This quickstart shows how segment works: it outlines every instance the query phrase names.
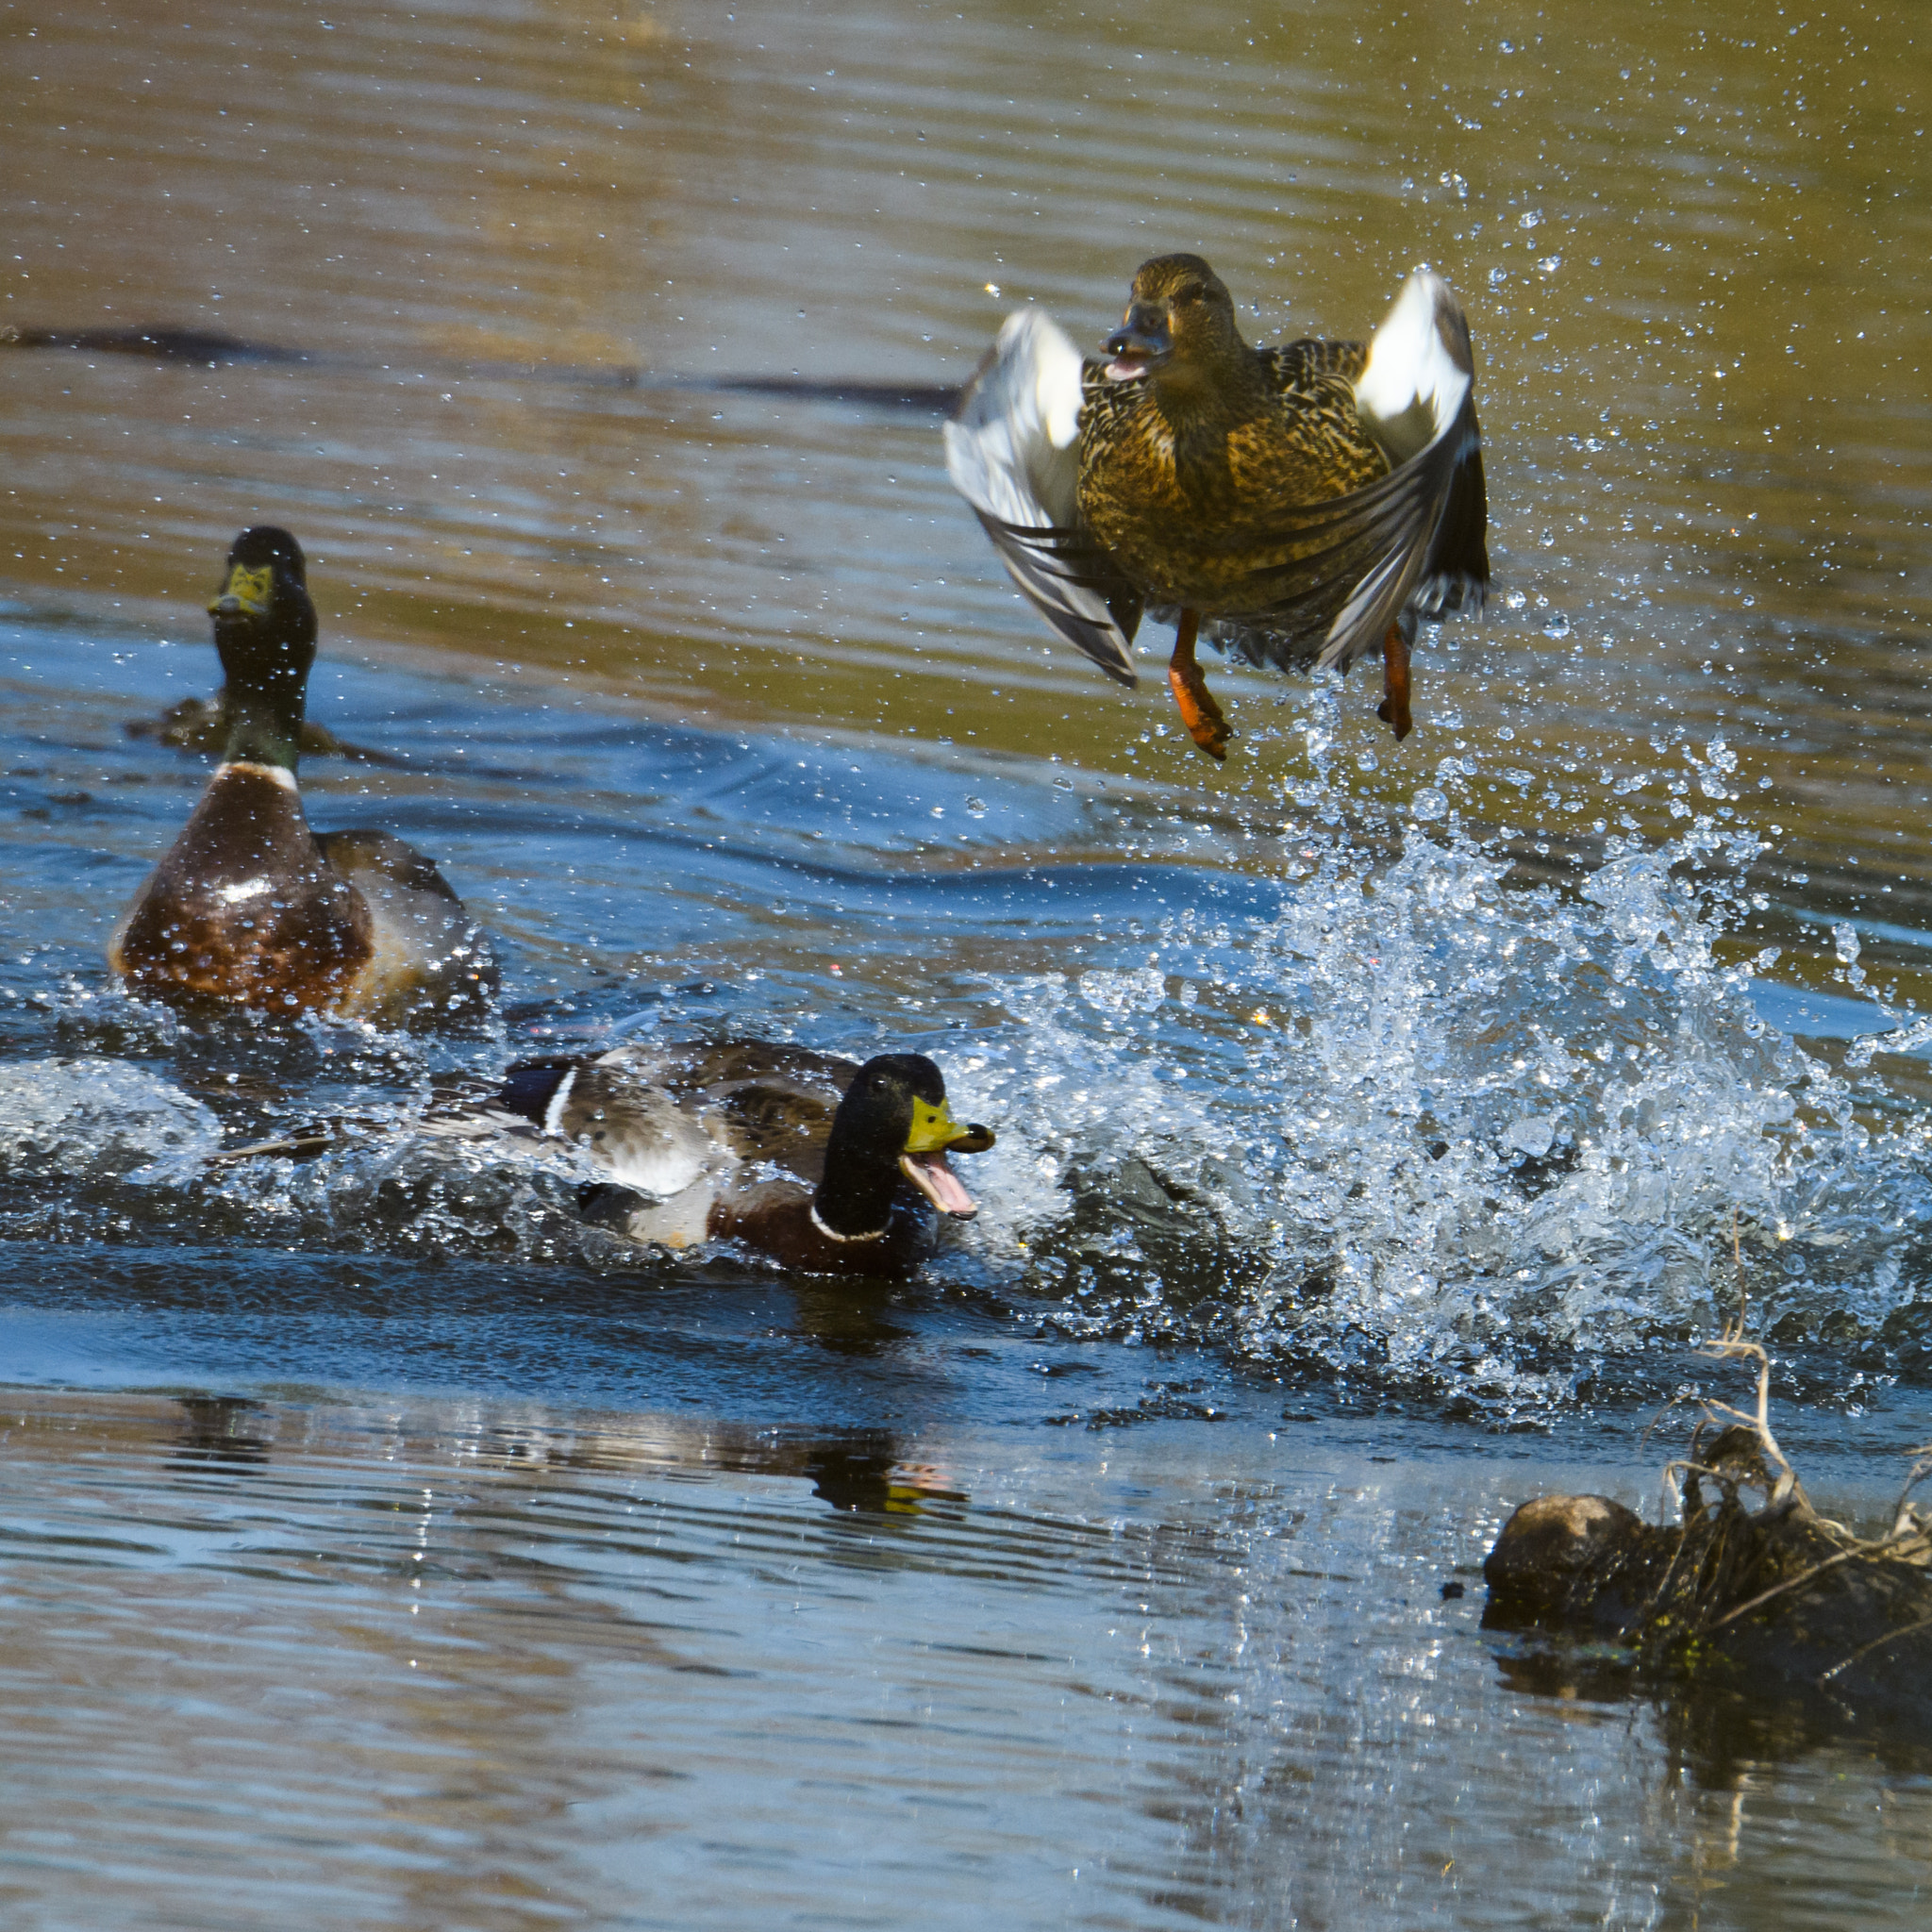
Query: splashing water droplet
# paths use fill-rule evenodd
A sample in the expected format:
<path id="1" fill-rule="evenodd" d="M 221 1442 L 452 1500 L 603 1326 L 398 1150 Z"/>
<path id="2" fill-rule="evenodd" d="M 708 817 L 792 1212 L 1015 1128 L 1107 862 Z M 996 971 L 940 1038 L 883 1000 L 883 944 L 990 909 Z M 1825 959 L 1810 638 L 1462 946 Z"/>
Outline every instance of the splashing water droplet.
<path id="1" fill-rule="evenodd" d="M 1554 1119 L 1546 1115 L 1525 1115 L 1511 1123 L 1506 1130 L 1504 1138 L 1507 1144 L 1524 1155 L 1540 1159 L 1548 1154 L 1556 1139 L 1557 1124 Z"/>
<path id="2" fill-rule="evenodd" d="M 1623 850 L 1576 890 L 1506 885 L 1511 862 L 1459 833 L 1424 835 L 1420 813 L 1398 859 L 1375 862 L 1341 828 L 1284 827 L 1300 872 L 1274 917 L 1233 925 L 1186 916 L 1164 924 L 1147 965 L 1000 987 L 1012 1025 L 983 1034 L 974 1104 L 1012 1127 L 981 1170 L 988 1208 L 973 1242 L 1026 1241 L 1055 1325 L 1072 1334 L 1208 1335 L 1253 1357 L 1447 1396 L 1498 1417 L 1565 1404 L 1581 1379 L 1642 1378 L 1651 1343 L 1717 1326 L 1732 1305 L 1731 1215 L 1736 1210 L 1759 1319 L 1871 1336 L 1913 1293 L 1912 1232 L 1932 1191 L 1932 1131 L 1917 1121 L 1882 1135 L 1854 1114 L 1849 1086 L 1757 1017 L 1746 969 L 1720 964 L 1717 944 L 1749 908 L 1722 880 L 1757 854 L 1757 840 L 1702 818 L 1660 850 Z M 1163 991 L 1191 981 L 1200 993 L 1191 1010 Z M 1692 865 L 1712 882 L 1694 897 L 1680 881 Z"/>

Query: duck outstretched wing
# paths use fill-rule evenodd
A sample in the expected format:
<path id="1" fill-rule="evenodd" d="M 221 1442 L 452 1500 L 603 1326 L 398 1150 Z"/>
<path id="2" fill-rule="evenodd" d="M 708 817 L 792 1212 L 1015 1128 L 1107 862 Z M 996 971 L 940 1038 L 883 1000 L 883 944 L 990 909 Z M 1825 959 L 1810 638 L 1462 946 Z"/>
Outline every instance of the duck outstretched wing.
<path id="1" fill-rule="evenodd" d="M 1371 344 L 1366 365 L 1354 384 L 1357 411 L 1391 459 L 1389 475 L 1344 495 L 1282 510 L 1242 541 L 1270 557 L 1250 577 L 1257 591 L 1256 613 L 1220 627 L 1245 655 L 1286 665 L 1304 663 L 1341 670 L 1379 645 L 1388 631 L 1411 607 L 1427 617 L 1482 603 L 1490 575 L 1486 548 L 1487 509 L 1469 333 L 1462 310 L 1445 283 L 1425 270 L 1412 275 Z"/>
<path id="2" fill-rule="evenodd" d="M 1078 525 L 1075 508 L 1082 368 L 1080 356 L 1064 333 L 1039 310 L 1022 309 L 1008 318 L 944 430 L 949 477 L 975 511 L 1016 585 L 1052 625 L 1116 679 L 1130 686 L 1137 682 L 1129 648 L 1141 614 L 1141 596 Z"/>

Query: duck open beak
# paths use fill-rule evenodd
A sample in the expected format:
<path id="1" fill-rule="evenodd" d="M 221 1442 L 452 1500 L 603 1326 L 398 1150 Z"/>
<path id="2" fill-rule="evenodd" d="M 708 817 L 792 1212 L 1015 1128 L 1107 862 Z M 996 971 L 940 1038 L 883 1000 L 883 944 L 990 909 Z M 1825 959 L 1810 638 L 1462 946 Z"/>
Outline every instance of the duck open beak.
<path id="1" fill-rule="evenodd" d="M 976 1124 L 960 1124 L 954 1120 L 945 1102 L 935 1105 L 915 1100 L 913 1124 L 899 1162 L 904 1174 L 941 1213 L 965 1221 L 975 1217 L 978 1207 L 948 1165 L 947 1152 L 975 1153 L 987 1151 L 995 1144 L 995 1137 L 990 1129 Z"/>
<path id="2" fill-rule="evenodd" d="M 1172 341 L 1164 311 L 1138 305 L 1128 310 L 1124 326 L 1108 337 L 1103 346 L 1109 358 L 1104 372 L 1108 380 L 1130 380 L 1145 374 L 1167 359 L 1172 350 Z"/>
<path id="3" fill-rule="evenodd" d="M 912 1183 L 941 1212 L 956 1219 L 969 1220 L 977 1216 L 977 1205 L 950 1168 L 943 1151 L 901 1155 L 900 1163 L 902 1171 Z"/>

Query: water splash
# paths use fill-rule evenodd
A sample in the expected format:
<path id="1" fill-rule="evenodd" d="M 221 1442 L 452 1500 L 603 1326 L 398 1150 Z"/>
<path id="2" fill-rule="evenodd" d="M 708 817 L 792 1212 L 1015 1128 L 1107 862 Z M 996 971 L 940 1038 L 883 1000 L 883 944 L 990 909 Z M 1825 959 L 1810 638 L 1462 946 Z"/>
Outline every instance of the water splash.
<path id="1" fill-rule="evenodd" d="M 97 1058 L 74 1060 L 33 1059 L 0 1067 L 0 1175 L 11 1182 L 85 1184 L 118 1181 L 136 1186 L 183 1185 L 199 1178 L 207 1159 L 220 1149 L 222 1130 L 208 1108 L 139 1065 Z"/>
<path id="2" fill-rule="evenodd" d="M 971 1171 L 985 1213 L 936 1264 L 941 1278 L 987 1287 L 1075 1336 L 1213 1339 L 1248 1359 L 1415 1391 L 1500 1418 L 1569 1401 L 1612 1365 L 1714 1329 L 1737 1304 L 1733 1217 L 1759 1333 L 1857 1352 L 1911 1338 L 1932 1270 L 1932 1129 L 1921 1113 L 1863 1106 L 1862 1091 L 1757 1016 L 1749 963 L 1721 960 L 1756 840 L 1705 817 L 1657 851 L 1626 844 L 1573 890 L 1511 883 L 1510 865 L 1423 799 L 1392 858 L 1349 827 L 1318 693 L 1307 734 L 1314 782 L 1291 791 L 1265 863 L 1286 889 L 1272 915 L 1230 920 L 1199 910 L 1094 941 L 1074 972 L 962 974 L 912 1038 L 897 1006 L 860 1009 L 837 1041 L 807 1003 L 774 1025 L 742 988 L 724 1025 L 856 1049 L 862 1038 L 933 1051 L 971 1110 L 999 1126 L 1001 1144 Z M 690 1268 L 581 1221 L 574 1156 L 532 1161 L 424 1132 L 423 1107 L 450 1079 L 485 1093 L 518 1046 L 508 1034 L 431 1045 L 325 1027 L 142 1034 L 113 1000 L 78 994 L 48 1012 L 47 1031 L 91 1041 L 84 1057 L 10 1069 L 0 1172 L 28 1185 L 8 1229 L 110 1241 L 175 1233 L 409 1257 L 488 1257 L 668 1276 Z M 249 1160 L 189 1177 L 218 1143 L 210 1108 L 136 1062 L 101 1058 L 125 1034 L 124 1051 L 161 1057 L 227 1121 L 229 1144 L 349 1109 L 352 1130 L 314 1160 Z M 644 1019 L 675 1038 L 694 1019 L 669 991 Z M 1840 943 L 1847 987 L 1863 989 L 1854 939 Z M 585 1047 L 625 1027 L 579 1015 Z M 1874 1038 L 1847 1055 L 1850 1070 L 1900 1040 Z M 42 1210 L 69 1183 L 75 1212 Z"/>
<path id="3" fill-rule="evenodd" d="M 1007 995 L 1015 1028 L 981 1042 L 989 1110 L 1019 1119 L 994 1191 L 1006 1213 L 980 1237 L 988 1253 L 1024 1241 L 1036 1288 L 1067 1298 L 1076 1331 L 1142 1334 L 1207 1329 L 1255 1358 L 1307 1361 L 1504 1407 L 1563 1400 L 1608 1357 L 1711 1331 L 1737 1304 L 1733 1216 L 1760 1328 L 1781 1340 L 1870 1341 L 1916 1293 L 1932 1233 L 1932 1140 L 1923 1120 L 1873 1126 L 1843 1079 L 1757 1017 L 1747 966 L 1720 964 L 1714 949 L 1737 909 L 1725 878 L 1756 855 L 1756 841 L 1701 819 L 1671 846 L 1620 852 L 1576 893 L 1507 884 L 1509 864 L 1461 836 L 1411 826 L 1401 858 L 1381 870 L 1317 828 L 1289 828 L 1290 870 L 1303 874 L 1289 909 L 1244 931 L 1174 923 L 1136 970 L 1038 978 Z M 1191 1238 L 1149 1241 L 1160 1224 Z"/>

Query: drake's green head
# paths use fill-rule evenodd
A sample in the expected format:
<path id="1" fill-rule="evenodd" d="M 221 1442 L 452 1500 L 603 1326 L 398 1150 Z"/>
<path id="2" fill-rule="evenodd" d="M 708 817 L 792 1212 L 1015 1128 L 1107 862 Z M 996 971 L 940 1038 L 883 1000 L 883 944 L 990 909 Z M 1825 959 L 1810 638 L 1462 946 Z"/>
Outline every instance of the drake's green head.
<path id="1" fill-rule="evenodd" d="M 906 1178 L 943 1214 L 970 1220 L 978 1209 L 947 1163 L 947 1153 L 982 1153 L 996 1144 L 993 1133 L 982 1125 L 958 1124 L 951 1114 L 941 1074 L 933 1060 L 919 1055 L 884 1055 L 868 1061 L 854 1079 L 835 1115 L 826 1150 L 824 1176 L 814 1197 L 814 1212 L 824 1229 L 843 1240 L 863 1240 L 885 1231 L 899 1181 Z"/>
<path id="2" fill-rule="evenodd" d="M 1108 377 L 1123 381 L 1152 374 L 1166 386 L 1185 385 L 1197 372 L 1205 375 L 1231 356 L 1247 349 L 1235 322 L 1232 296 L 1204 258 L 1188 253 L 1151 258 L 1136 272 L 1123 325 L 1105 340 Z"/>
<path id="3" fill-rule="evenodd" d="M 315 654 L 317 617 L 306 585 L 306 562 L 298 541 L 283 528 L 262 525 L 243 530 L 229 550 L 223 585 L 208 606 L 224 672 L 230 732 L 225 758 L 295 767 L 308 675 Z"/>

